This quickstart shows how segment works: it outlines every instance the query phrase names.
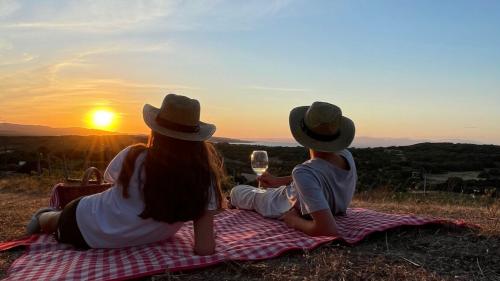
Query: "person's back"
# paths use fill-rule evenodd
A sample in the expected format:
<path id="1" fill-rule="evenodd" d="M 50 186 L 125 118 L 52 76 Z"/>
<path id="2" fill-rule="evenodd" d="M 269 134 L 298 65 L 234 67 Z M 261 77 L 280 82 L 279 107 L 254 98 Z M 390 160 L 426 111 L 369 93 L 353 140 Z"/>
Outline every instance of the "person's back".
<path id="1" fill-rule="evenodd" d="M 170 94 L 165 97 L 161 109 L 145 104 L 143 111 L 144 121 L 152 130 L 148 144 L 140 144 L 129 147 L 120 152 L 111 162 L 105 172 L 105 179 L 114 185 L 102 193 L 83 197 L 73 200 L 61 211 L 42 209 L 35 214 L 27 228 L 28 233 L 43 231 L 47 233 L 56 233 L 56 239 L 63 243 L 68 243 L 80 248 L 117 248 L 145 244 L 164 240 L 175 234 L 185 221 L 193 221 L 194 229 L 194 249 L 197 254 L 204 255 L 213 253 L 215 249 L 215 237 L 213 227 L 213 217 L 215 209 L 220 208 L 222 201 L 220 187 L 223 173 L 221 160 L 212 144 L 206 141 L 215 133 L 215 125 L 200 122 L 200 106 L 198 101 L 181 96 Z"/>
<path id="2" fill-rule="evenodd" d="M 101 193 L 81 198 L 76 211 L 76 218 L 83 237 L 91 248 L 118 248 L 126 246 L 135 246 L 164 240 L 177 232 L 183 224 L 183 220 L 169 223 L 151 218 L 143 218 L 139 215 L 145 210 L 146 206 L 144 199 L 144 185 L 146 178 L 146 173 L 144 166 L 147 154 L 147 148 L 141 145 L 134 145 L 126 148 L 116 155 L 107 168 L 104 174 L 104 179 L 108 182 L 113 183 L 113 187 Z M 127 197 L 124 196 L 124 183 L 119 181 L 120 175 L 123 171 L 122 167 L 131 161 L 135 162 L 129 177 L 129 182 L 126 188 Z M 206 210 L 217 210 L 216 192 L 211 191 L 210 201 Z M 173 191 L 170 196 L 181 202 L 190 198 L 179 198 Z M 165 198 L 160 197 L 158 199 L 165 203 Z M 212 190 L 217 187 L 209 185 Z"/>
<path id="3" fill-rule="evenodd" d="M 338 152 L 338 155 L 344 159 L 346 163 L 346 167 L 340 167 L 325 159 L 319 157 L 313 158 L 295 167 L 292 172 L 293 183 L 291 183 L 292 187 L 290 197 L 293 201 L 293 196 L 297 196 L 300 209 L 302 214 L 308 214 L 314 211 L 329 208 L 333 214 L 344 214 L 351 201 L 356 188 L 357 174 L 355 163 L 351 153 L 346 149 Z M 305 204 L 305 197 L 314 204 L 309 206 Z"/>
<path id="4" fill-rule="evenodd" d="M 113 187 L 101 193 L 81 198 L 76 211 L 76 218 L 83 237 L 91 248 L 118 248 L 127 245 L 133 246 L 157 241 L 174 233 L 182 226 L 182 222 L 175 223 L 170 225 L 165 223 L 155 221 L 151 219 L 144 220 L 138 215 L 144 210 L 145 204 L 141 197 L 142 191 L 140 176 L 145 177 L 145 171 L 142 169 L 145 158 L 147 152 L 142 150 L 135 160 L 135 168 L 131 176 L 127 199 L 123 195 L 123 186 L 118 180 L 120 173 L 129 153 L 133 153 L 136 147 L 127 147 L 116 155 L 107 168 L 104 175 L 104 179 L 108 182 L 113 183 Z"/>

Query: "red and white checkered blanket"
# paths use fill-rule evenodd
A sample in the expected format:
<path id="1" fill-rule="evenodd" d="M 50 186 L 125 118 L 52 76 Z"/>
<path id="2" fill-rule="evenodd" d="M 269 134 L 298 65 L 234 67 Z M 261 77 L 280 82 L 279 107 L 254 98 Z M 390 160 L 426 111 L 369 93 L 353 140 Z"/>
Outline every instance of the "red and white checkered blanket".
<path id="1" fill-rule="evenodd" d="M 93 249 L 79 252 L 68 245 L 58 244 L 50 235 L 42 235 L 30 242 L 26 253 L 15 261 L 10 267 L 6 280 L 121 280 L 174 271 L 204 267 L 226 261 L 260 260 L 274 257 L 293 249 L 311 249 L 325 242 L 340 239 L 348 243 L 358 242 L 370 233 L 407 225 L 441 224 L 452 223 L 446 220 L 408 215 L 396 215 L 377 212 L 365 209 L 356 208 L 349 209 L 346 216 L 336 218 L 341 237 L 311 237 L 289 228 L 279 220 L 265 219 L 256 213 L 250 211 L 228 210 L 216 216 L 215 221 L 217 249 L 213 256 L 195 256 L 192 249 L 193 242 L 192 223 L 186 223 L 171 240 L 153 244 L 119 249 Z M 464 223 L 454 222 L 459 225 Z"/>

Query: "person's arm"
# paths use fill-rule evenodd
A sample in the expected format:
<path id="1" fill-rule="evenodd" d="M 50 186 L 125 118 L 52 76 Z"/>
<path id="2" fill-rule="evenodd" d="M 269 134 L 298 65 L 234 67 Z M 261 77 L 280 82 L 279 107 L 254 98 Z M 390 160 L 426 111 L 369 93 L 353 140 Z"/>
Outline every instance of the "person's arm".
<path id="1" fill-rule="evenodd" d="M 313 220 L 307 220 L 301 217 L 298 210 L 293 208 L 282 217 L 286 224 L 291 227 L 312 236 L 333 236 L 338 235 L 335 220 L 331 211 L 330 206 L 325 196 L 320 182 L 314 172 L 311 168 L 298 165 L 292 172 L 294 186 L 300 206 L 302 212 L 311 216 Z"/>
<path id="2" fill-rule="evenodd" d="M 282 218 L 287 225 L 287 226 L 305 233 L 306 234 L 312 236 L 337 236 L 339 235 L 335 221 L 330 209 L 321 210 L 314 212 L 310 213 L 312 220 L 307 220 L 301 217 L 296 209 L 292 207 L 292 209 L 283 215 Z"/>
<path id="3" fill-rule="evenodd" d="M 203 256 L 204 255 L 212 255 L 215 251 L 215 244 L 216 246 L 215 239 L 213 221 L 214 211 L 206 211 L 204 215 L 198 219 L 194 221 L 194 250 L 195 254 Z"/>
<path id="4" fill-rule="evenodd" d="M 287 185 L 291 183 L 292 181 L 292 176 L 277 177 L 267 172 L 264 173 L 256 179 L 260 182 L 260 186 L 266 188 L 278 187 L 283 185 Z"/>

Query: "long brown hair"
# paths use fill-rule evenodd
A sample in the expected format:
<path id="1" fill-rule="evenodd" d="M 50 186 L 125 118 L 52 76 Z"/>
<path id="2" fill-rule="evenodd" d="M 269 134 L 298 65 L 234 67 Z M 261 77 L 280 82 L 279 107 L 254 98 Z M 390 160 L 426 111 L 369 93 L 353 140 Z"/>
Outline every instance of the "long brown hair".
<path id="1" fill-rule="evenodd" d="M 145 179 L 141 179 L 139 174 L 140 181 L 143 186 L 142 191 L 145 207 L 143 211 L 139 216 L 144 219 L 151 218 L 155 220 L 170 223 L 193 220 L 200 218 L 206 210 L 211 197 L 215 196 L 219 209 L 222 201 L 221 186 L 224 175 L 221 158 L 212 144 L 205 141 L 187 141 L 175 139 L 152 132 L 147 145 L 139 144 L 131 147 L 123 164 L 118 180 L 123 189 L 122 193 L 125 198 L 129 197 L 130 179 L 133 173 L 136 159 L 145 150 L 147 154 L 143 163 L 145 174 Z M 216 193 L 211 196 L 211 192 Z"/>

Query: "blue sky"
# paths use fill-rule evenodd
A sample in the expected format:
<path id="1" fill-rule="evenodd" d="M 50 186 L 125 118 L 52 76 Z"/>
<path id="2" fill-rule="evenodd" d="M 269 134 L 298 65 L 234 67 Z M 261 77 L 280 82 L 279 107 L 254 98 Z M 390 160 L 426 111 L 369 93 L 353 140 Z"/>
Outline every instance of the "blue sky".
<path id="1" fill-rule="evenodd" d="M 86 126 L 85 115 L 95 107 L 105 107 L 117 112 L 116 130 L 127 132 L 146 132 L 141 116 L 141 107 L 145 102 L 159 105 L 164 94 L 173 92 L 201 99 L 203 119 L 217 124 L 219 136 L 250 138 L 289 138 L 288 113 L 291 108 L 321 100 L 335 103 L 357 124 L 357 136 L 440 140 L 453 139 L 500 144 L 500 22 L 500 2 L 496 1 L 13 1 L 0 0 L 0 108 L 0 121 L 58 126 Z"/>

